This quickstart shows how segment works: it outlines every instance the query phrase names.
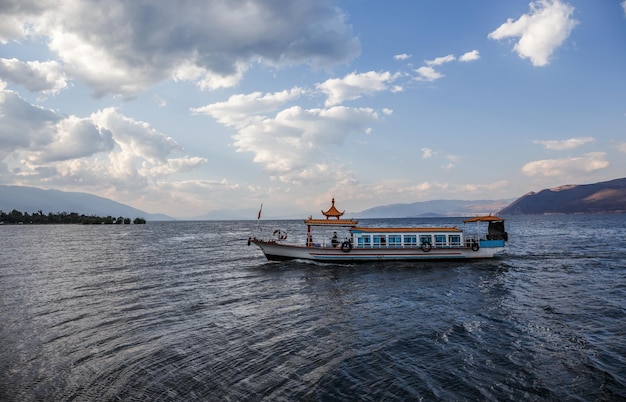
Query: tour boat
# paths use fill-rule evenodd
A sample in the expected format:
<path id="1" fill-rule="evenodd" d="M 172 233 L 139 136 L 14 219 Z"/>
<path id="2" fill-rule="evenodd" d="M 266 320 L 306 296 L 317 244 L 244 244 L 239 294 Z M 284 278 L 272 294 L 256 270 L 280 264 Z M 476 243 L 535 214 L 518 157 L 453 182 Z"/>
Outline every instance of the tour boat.
<path id="1" fill-rule="evenodd" d="M 248 238 L 248 245 L 254 244 L 260 248 L 268 260 L 276 261 L 297 259 L 336 263 L 349 263 L 373 261 L 405 261 L 428 260 L 477 259 L 493 258 L 504 250 L 508 235 L 504 227 L 504 220 L 496 216 L 476 216 L 463 220 L 464 228 L 452 227 L 369 227 L 359 226 L 359 221 L 352 219 L 341 219 L 345 212 L 341 212 L 337 209 L 333 197 L 331 207 L 326 211 L 321 211 L 325 218 L 317 219 L 310 217 L 304 220 L 306 227 L 306 236 L 292 241 L 284 229 L 273 229 L 267 239 L 255 236 Z M 470 228 L 465 227 L 469 223 Z"/>

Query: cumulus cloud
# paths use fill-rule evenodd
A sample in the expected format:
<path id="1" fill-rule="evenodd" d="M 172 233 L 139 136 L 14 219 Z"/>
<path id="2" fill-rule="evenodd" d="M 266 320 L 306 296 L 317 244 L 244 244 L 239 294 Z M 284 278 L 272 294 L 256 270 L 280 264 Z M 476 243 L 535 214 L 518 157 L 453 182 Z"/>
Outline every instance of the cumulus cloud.
<path id="1" fill-rule="evenodd" d="M 35 92 L 41 92 L 45 94 L 56 94 L 67 87 L 67 79 L 58 62 L 54 61 L 41 62 L 37 61 L 22 62 L 14 58 L 10 59 L 0 58 L 0 75 L 23 86 L 29 90 Z"/>
<path id="2" fill-rule="evenodd" d="M 348 136 L 366 134 L 369 130 L 369 125 L 380 119 L 379 113 L 370 108 L 350 108 L 342 106 L 336 106 L 326 109 L 306 109 L 296 106 L 278 112 L 275 117 L 256 121 L 241 129 L 234 136 L 234 144 L 240 152 L 250 152 L 254 154 L 254 161 L 261 164 L 274 177 L 282 181 L 300 184 L 326 180 L 337 175 L 341 164 L 332 159 L 334 149 L 342 146 Z"/>
<path id="3" fill-rule="evenodd" d="M 405 53 L 402 54 L 394 55 L 394 60 L 399 60 L 403 61 L 409 59 L 411 56 Z"/>
<path id="4" fill-rule="evenodd" d="M 139 191 L 149 183 L 168 175 L 194 168 L 206 162 L 205 158 L 172 155 L 183 153 L 181 147 L 171 138 L 159 132 L 146 123 L 132 119 L 121 114 L 114 108 L 103 109 L 86 117 L 64 116 L 29 103 L 14 92 L 6 89 L 6 85 L 1 82 L 0 89 L 0 159 L 5 175 L 17 172 L 17 177 L 13 176 L 12 180 L 19 178 L 20 183 L 27 185 L 48 183 L 54 185 L 79 184 L 84 188 L 96 188 L 104 191 L 108 188 L 131 188 Z"/>
<path id="5" fill-rule="evenodd" d="M 191 109 L 192 112 L 198 114 L 206 114 L 213 117 L 220 123 L 226 126 L 244 127 L 250 123 L 251 119 L 256 119 L 269 113 L 277 110 L 286 103 L 296 99 L 307 92 L 303 89 L 297 87 L 292 89 L 273 93 L 266 93 L 256 92 L 248 94 L 238 94 L 232 95 L 226 102 L 219 102 L 205 106 Z"/>
<path id="6" fill-rule="evenodd" d="M 233 136 L 233 144 L 239 152 L 249 152 L 254 154 L 253 161 L 260 164 L 273 178 L 288 183 L 312 183 L 330 179 L 335 180 L 337 172 L 342 168 L 344 176 L 350 174 L 341 165 L 340 150 L 348 137 L 368 134 L 371 130 L 370 125 L 393 113 L 390 109 L 353 108 L 338 105 L 343 102 L 381 91 L 397 92 L 402 89 L 390 84 L 397 79 L 397 75 L 387 72 L 369 72 L 361 74 L 351 73 L 342 78 L 332 79 L 315 85 L 313 89 L 300 88 L 265 94 L 259 92 L 233 95 L 225 102 L 219 102 L 191 109 L 193 113 L 209 115 L 225 126 L 234 128 L 238 131 Z M 303 96 L 315 97 L 320 94 L 326 95 L 325 108 L 306 108 L 293 104 Z"/>
<path id="7" fill-rule="evenodd" d="M 424 159 L 428 159 L 432 157 L 434 153 L 434 152 L 432 149 L 428 148 L 423 148 L 421 149 L 422 153 L 422 158 Z"/>
<path id="8" fill-rule="evenodd" d="M 464 62 L 468 62 L 480 59 L 479 51 L 473 50 L 463 54 L 462 56 L 457 59 L 456 55 L 451 54 L 444 56 L 438 57 L 434 59 L 425 61 L 425 65 L 415 70 L 417 74 L 414 80 L 430 82 L 443 78 L 445 75 L 434 69 L 434 66 L 441 66 L 455 61 Z"/>
<path id="9" fill-rule="evenodd" d="M 418 81 L 423 81 L 432 82 L 445 76 L 433 68 L 429 66 L 422 66 L 415 71 L 419 74 L 415 79 Z"/>
<path id="10" fill-rule="evenodd" d="M 467 52 L 460 56 L 458 60 L 461 62 L 467 62 L 474 61 L 480 59 L 480 55 L 478 50 L 474 50 Z"/>
<path id="11" fill-rule="evenodd" d="M 369 95 L 389 89 L 389 84 L 396 80 L 398 76 L 389 72 L 375 72 L 371 71 L 364 73 L 351 73 L 340 79 L 330 79 L 322 83 L 317 85 L 317 89 L 327 95 L 326 106 L 332 106 L 340 104 L 348 100 L 355 100 L 365 95 Z M 393 87 L 394 92 L 399 90 L 395 87 Z"/>
<path id="12" fill-rule="evenodd" d="M 534 140 L 533 143 L 543 145 L 546 149 L 555 150 L 564 150 L 577 148 L 593 142 L 596 140 L 592 137 L 577 137 L 564 140 Z"/>
<path id="13" fill-rule="evenodd" d="M 37 148 L 49 143 L 53 139 L 53 134 L 50 128 L 57 124 L 59 117 L 52 111 L 32 105 L 18 95 L 16 92 L 6 89 L 6 83 L 0 81 L 0 156 L 7 156 L 5 154 L 21 148 Z"/>
<path id="14" fill-rule="evenodd" d="M 626 154 L 626 142 L 621 142 L 623 143 L 618 143 L 617 146 L 616 146 L 619 152 L 624 153 Z"/>
<path id="15" fill-rule="evenodd" d="M 563 178 L 576 177 L 576 175 L 584 174 L 607 168 L 609 163 L 604 152 L 592 152 L 579 157 L 574 157 L 558 159 L 551 159 L 535 161 L 528 163 L 522 167 L 522 172 L 528 176 L 545 177 L 561 177 Z"/>
<path id="16" fill-rule="evenodd" d="M 438 57 L 432 60 L 427 60 L 425 61 L 426 65 L 431 66 L 437 66 L 457 60 L 456 59 L 456 57 L 452 54 L 441 57 Z"/>
<path id="17" fill-rule="evenodd" d="M 54 0 L 5 0 L 0 5 L 0 20 L 3 22 L 0 25 L 0 43 L 6 44 L 11 40 L 27 37 L 36 31 L 37 27 L 27 21 L 35 21 L 41 14 L 45 12 L 47 8 L 55 6 L 58 1 Z"/>
<path id="18" fill-rule="evenodd" d="M 80 118 L 74 116 L 70 116 L 59 120 L 50 130 L 54 133 L 49 143 L 44 145 L 38 150 L 32 152 L 28 157 L 31 163 L 39 165 L 45 164 L 49 162 L 62 161 L 87 157 L 100 152 L 108 152 L 112 150 L 114 145 L 112 134 L 109 130 L 95 126 L 90 119 Z"/>
<path id="19" fill-rule="evenodd" d="M 574 7 L 559 0 L 539 0 L 530 3 L 530 12 L 515 20 L 510 18 L 494 31 L 487 36 L 491 39 L 498 40 L 510 38 L 520 38 L 513 47 L 521 58 L 528 58 L 534 66 L 546 66 L 555 50 L 567 39 L 578 22 L 572 18 Z"/>
<path id="20" fill-rule="evenodd" d="M 97 95 L 115 93 L 133 96 L 153 83 L 170 78 L 189 79 L 208 89 L 235 85 L 253 63 L 281 66 L 305 63 L 315 67 L 327 67 L 342 63 L 355 57 L 360 51 L 359 42 L 352 34 L 343 14 L 330 0 L 311 1 L 295 0 L 288 3 L 254 0 L 243 2 L 226 2 L 219 0 L 192 0 L 180 3 L 163 0 L 156 0 L 148 3 L 118 0 L 56 0 L 40 1 L 6 0 L 0 8 L 0 19 L 5 22 L 0 29 L 0 41 L 19 40 L 25 37 L 41 37 L 64 64 L 66 70 L 72 77 L 90 85 Z"/>
<path id="21" fill-rule="evenodd" d="M 100 127 L 104 127 L 114 132 L 115 140 L 122 150 L 156 165 L 166 163 L 168 155 L 172 153 L 183 151 L 173 138 L 164 135 L 153 128 L 147 123 L 135 120 L 118 113 L 115 108 L 107 108 L 91 115 L 92 121 Z"/>

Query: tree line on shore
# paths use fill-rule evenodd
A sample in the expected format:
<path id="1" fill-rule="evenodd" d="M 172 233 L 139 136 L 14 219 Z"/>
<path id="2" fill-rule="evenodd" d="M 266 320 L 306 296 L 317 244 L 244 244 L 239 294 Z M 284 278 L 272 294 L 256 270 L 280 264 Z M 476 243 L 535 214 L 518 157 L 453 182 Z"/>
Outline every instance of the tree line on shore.
<path id="1" fill-rule="evenodd" d="M 103 217 L 92 215 L 88 216 L 83 214 L 63 212 L 44 214 L 41 210 L 30 214 L 27 212 L 21 212 L 14 209 L 7 213 L 0 209 L 0 223 L 5 224 L 131 224 L 130 218 L 124 217 L 115 217 L 109 216 Z M 135 224 L 145 224 L 147 220 L 138 217 L 131 221 Z"/>

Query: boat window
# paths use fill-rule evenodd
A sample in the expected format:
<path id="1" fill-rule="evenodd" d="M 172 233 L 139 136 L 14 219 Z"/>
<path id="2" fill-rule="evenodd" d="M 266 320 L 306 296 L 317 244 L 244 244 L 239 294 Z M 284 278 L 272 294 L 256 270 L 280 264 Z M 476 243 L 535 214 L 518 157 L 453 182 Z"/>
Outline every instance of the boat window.
<path id="1" fill-rule="evenodd" d="M 371 247 L 371 242 L 370 235 L 362 235 L 358 237 L 357 238 L 357 246 L 360 247 Z"/>
<path id="2" fill-rule="evenodd" d="M 435 235 L 435 245 L 439 247 L 444 246 L 445 246 L 446 242 L 446 235 Z"/>
<path id="3" fill-rule="evenodd" d="M 432 244 L 432 239 L 431 235 L 420 235 L 419 237 L 420 241 L 420 245 L 425 244 Z"/>
<path id="4" fill-rule="evenodd" d="M 461 239 L 460 235 L 449 235 L 448 239 L 451 246 L 460 246 L 461 244 Z"/>
<path id="5" fill-rule="evenodd" d="M 401 239 L 401 235 L 390 235 L 389 234 L 388 239 L 389 246 L 397 247 L 401 246 L 402 242 Z"/>
<path id="6" fill-rule="evenodd" d="M 375 247 L 380 246 L 386 246 L 386 236 L 384 235 L 374 235 L 373 238 L 373 244 Z"/>
<path id="7" fill-rule="evenodd" d="M 404 238 L 404 242 L 405 246 L 412 247 L 418 246 L 417 245 L 417 236 L 415 235 L 405 235 Z"/>

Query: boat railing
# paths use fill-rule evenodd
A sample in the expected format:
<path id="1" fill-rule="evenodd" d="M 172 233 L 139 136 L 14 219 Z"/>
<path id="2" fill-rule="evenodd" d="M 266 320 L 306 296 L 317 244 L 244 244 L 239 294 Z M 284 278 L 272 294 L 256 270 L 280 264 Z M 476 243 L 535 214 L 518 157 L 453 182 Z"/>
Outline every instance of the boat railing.
<path id="1" fill-rule="evenodd" d="M 478 234 L 466 234 L 464 237 L 465 245 L 466 247 L 470 247 L 472 243 L 475 243 L 480 241 L 480 240 L 485 237 Z"/>
<path id="2" fill-rule="evenodd" d="M 467 234 L 457 241 L 451 241 L 427 243 L 430 248 L 435 249 L 454 248 L 465 247 L 469 248 L 487 238 L 483 235 L 475 234 Z M 352 246 L 361 249 L 396 249 L 400 248 L 405 249 L 417 249 L 424 248 L 424 245 L 417 243 L 401 243 L 389 242 L 383 243 L 376 242 L 364 243 L 358 242 Z"/>
<path id="3" fill-rule="evenodd" d="M 340 248 L 343 242 L 350 241 L 349 237 L 340 237 L 338 243 L 333 246 L 332 238 L 326 238 L 325 236 L 313 237 L 311 242 L 307 242 L 306 236 L 294 235 L 282 241 L 273 236 L 269 236 L 268 241 L 274 241 L 285 244 L 289 244 L 320 248 Z M 430 244 L 432 249 L 467 247 L 472 247 L 472 245 L 486 239 L 486 235 L 474 234 L 464 234 L 462 238 L 459 242 L 434 242 Z M 423 246 L 418 243 L 411 243 L 413 244 L 388 242 L 384 244 L 379 243 L 377 244 L 374 243 L 358 244 L 354 241 L 351 245 L 355 248 L 364 249 L 395 249 L 399 248 L 408 249 L 419 249 Z"/>

